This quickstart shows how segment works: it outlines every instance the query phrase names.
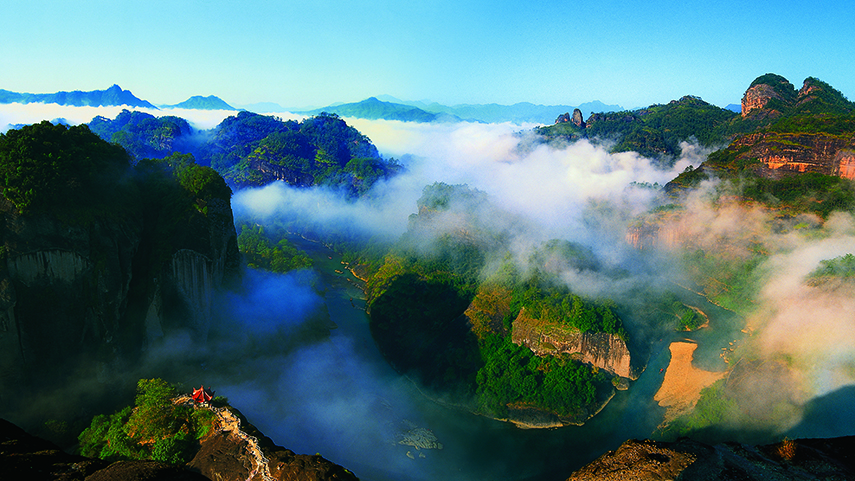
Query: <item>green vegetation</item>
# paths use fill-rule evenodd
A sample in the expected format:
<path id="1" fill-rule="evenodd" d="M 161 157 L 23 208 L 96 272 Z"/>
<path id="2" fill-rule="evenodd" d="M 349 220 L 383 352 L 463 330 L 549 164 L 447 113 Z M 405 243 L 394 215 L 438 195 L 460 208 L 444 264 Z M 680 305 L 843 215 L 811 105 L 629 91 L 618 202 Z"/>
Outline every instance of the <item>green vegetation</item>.
<path id="1" fill-rule="evenodd" d="M 722 379 L 701 391 L 701 396 L 693 410 L 689 413 L 674 420 L 658 433 L 665 439 L 675 439 L 714 426 L 719 425 L 727 421 L 733 421 L 739 418 L 742 412 L 736 402 L 727 395 L 725 388 L 726 381 Z"/>
<path id="2" fill-rule="evenodd" d="M 540 408 L 555 413 L 561 417 L 573 417 L 596 402 L 598 385 L 607 384 L 607 377 L 587 366 L 563 357 L 537 357 L 528 348 L 512 343 L 509 337 L 489 335 L 482 344 L 481 349 L 485 364 L 477 373 L 478 410 L 502 418 L 507 417 L 509 405 Z"/>
<path id="3" fill-rule="evenodd" d="M 85 126 L 68 127 L 44 121 L 38 124 L 29 125 L 0 135 L 0 182 L 3 196 L 7 199 L 21 212 L 31 212 L 77 208 L 91 209 L 110 200 L 111 208 L 128 200 L 116 192 L 122 188 L 121 179 L 130 167 L 128 155 L 121 147 L 105 143 Z"/>
<path id="4" fill-rule="evenodd" d="M 693 330 L 697 329 L 703 324 L 706 319 L 693 309 L 682 302 L 673 293 L 666 293 L 659 296 L 655 309 L 665 313 L 667 317 L 673 316 L 677 320 L 675 324 L 678 330 Z"/>
<path id="5" fill-rule="evenodd" d="M 96 415 L 89 426 L 79 435 L 80 453 L 85 456 L 96 457 L 110 461 L 150 459 L 172 464 L 183 464 L 190 460 L 197 447 L 197 441 L 209 433 L 215 421 L 215 413 L 206 409 L 195 409 L 187 406 L 173 404 L 172 400 L 176 395 L 176 389 L 161 379 L 140 379 L 134 407 L 129 406 L 111 415 Z"/>
<path id="6" fill-rule="evenodd" d="M 512 294 L 511 307 L 512 313 L 518 313 L 521 309 L 525 309 L 527 314 L 532 317 L 551 324 L 568 326 L 582 331 L 597 332 L 603 332 L 616 335 L 626 341 L 627 335 L 618 316 L 614 313 L 615 303 L 607 299 L 597 302 L 586 301 L 574 294 L 566 286 L 542 281 L 536 273 L 532 278 L 515 286 Z"/>
<path id="7" fill-rule="evenodd" d="M 188 122 L 180 117 L 170 116 L 157 117 L 144 112 L 123 110 L 113 121 L 101 116 L 95 117 L 88 125 L 91 131 L 105 140 L 121 146 L 136 159 L 151 158 L 161 158 L 178 151 L 186 151 L 190 146 L 190 138 L 192 130 Z"/>
<path id="8" fill-rule="evenodd" d="M 758 201 L 775 208 L 782 208 L 796 212 L 813 212 L 826 219 L 832 211 L 852 211 L 855 207 L 855 182 L 843 178 L 815 173 L 807 173 L 798 175 L 784 177 L 778 180 L 768 179 L 752 176 L 746 176 L 743 185 L 743 197 Z"/>
<path id="9" fill-rule="evenodd" d="M 249 267 L 263 269 L 278 273 L 283 273 L 293 270 L 311 267 L 312 261 L 310 257 L 292 245 L 284 236 L 278 239 L 267 234 L 261 225 L 242 224 L 238 229 L 238 248 Z"/>
<path id="10" fill-rule="evenodd" d="M 807 280 L 810 285 L 819 285 L 834 279 L 839 279 L 851 281 L 855 280 L 855 255 L 851 253 L 831 259 L 820 261 L 820 266 L 807 276 Z"/>
<path id="11" fill-rule="evenodd" d="M 402 168 L 394 159 L 384 160 L 369 139 L 334 114 L 323 113 L 300 122 L 288 121 L 244 111 L 226 119 L 209 132 L 194 132 L 187 122 L 181 118 L 166 116 L 158 118 L 146 113 L 124 111 L 112 120 L 97 116 L 90 124 L 90 128 L 105 140 L 121 145 L 137 159 L 166 157 L 181 153 L 191 153 L 201 166 L 209 166 L 222 175 L 230 184 L 238 186 L 259 186 L 278 180 L 300 187 L 322 185 L 345 189 L 351 196 L 365 195 L 376 181 L 392 176 Z"/>
<path id="12" fill-rule="evenodd" d="M 693 96 L 684 97 L 664 105 L 654 105 L 644 109 L 591 115 L 584 131 L 568 123 L 562 123 L 537 129 L 538 133 L 548 139 L 559 138 L 574 140 L 580 137 L 607 139 L 617 141 L 612 148 L 613 152 L 635 151 L 649 157 L 670 156 L 679 156 L 682 150 L 680 144 L 685 141 L 696 140 L 701 146 L 710 147 L 725 143 L 734 128 L 733 123 L 740 115 L 715 106 Z"/>
<path id="13" fill-rule="evenodd" d="M 702 249 L 687 250 L 684 254 L 684 263 L 690 275 L 703 287 L 704 295 L 722 307 L 741 313 L 748 313 L 753 307 L 753 301 L 759 290 L 761 274 L 758 268 L 768 255 L 764 247 L 759 244 L 755 244 L 743 255 L 737 255 L 726 252 L 707 252 Z"/>
<path id="14" fill-rule="evenodd" d="M 486 415 L 505 418 L 511 408 L 536 408 L 566 417 L 582 417 L 597 401 L 599 387 L 612 389 L 606 375 L 563 355 L 538 358 L 530 349 L 511 343 L 512 323 L 523 309 L 539 323 L 566 327 L 573 331 L 607 332 L 627 338 L 614 304 L 607 300 L 588 300 L 574 294 L 551 273 L 567 269 L 598 270 L 602 268 L 591 250 L 571 242 L 555 240 L 546 243 L 528 259 L 537 272 L 524 278 L 510 259 L 506 236 L 501 227 L 505 214 L 494 209 L 487 194 L 462 185 L 433 184 L 426 187 L 418 203 L 418 213 L 411 216 L 409 229 L 392 248 L 368 281 L 370 328 L 379 348 L 396 369 L 413 374 L 430 387 L 477 399 L 475 409 Z M 482 274 L 489 260 L 504 259 L 492 269 L 486 282 Z M 471 305 L 478 304 L 479 321 L 463 315 Z"/>

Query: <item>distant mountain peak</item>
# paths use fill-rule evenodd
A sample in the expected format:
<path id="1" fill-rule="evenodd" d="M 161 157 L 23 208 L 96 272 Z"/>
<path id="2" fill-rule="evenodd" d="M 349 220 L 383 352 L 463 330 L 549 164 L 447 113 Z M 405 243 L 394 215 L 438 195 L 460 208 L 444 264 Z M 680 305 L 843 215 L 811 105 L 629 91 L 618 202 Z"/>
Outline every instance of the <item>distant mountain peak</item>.
<path id="1" fill-rule="evenodd" d="M 212 95 L 206 96 L 191 96 L 187 101 L 172 105 L 163 105 L 164 108 L 179 108 L 199 110 L 229 110 L 234 111 L 238 110 L 227 103 L 218 97 Z"/>

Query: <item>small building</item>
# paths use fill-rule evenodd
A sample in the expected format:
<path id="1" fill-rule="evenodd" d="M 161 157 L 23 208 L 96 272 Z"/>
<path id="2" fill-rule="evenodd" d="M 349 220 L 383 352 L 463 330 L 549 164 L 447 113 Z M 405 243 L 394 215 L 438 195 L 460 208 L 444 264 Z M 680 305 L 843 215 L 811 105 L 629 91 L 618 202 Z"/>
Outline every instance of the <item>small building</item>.
<path id="1" fill-rule="evenodd" d="M 210 402 L 213 398 L 214 391 L 207 389 L 203 385 L 198 389 L 194 389 L 191 397 L 196 403 L 200 404 L 204 404 Z"/>

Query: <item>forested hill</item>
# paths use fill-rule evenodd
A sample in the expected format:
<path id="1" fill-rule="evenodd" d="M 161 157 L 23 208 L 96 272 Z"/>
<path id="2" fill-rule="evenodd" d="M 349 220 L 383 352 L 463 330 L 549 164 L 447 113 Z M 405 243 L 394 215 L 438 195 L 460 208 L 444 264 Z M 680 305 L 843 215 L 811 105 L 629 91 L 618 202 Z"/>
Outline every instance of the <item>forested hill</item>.
<path id="1" fill-rule="evenodd" d="M 321 185 L 343 188 L 352 195 L 362 195 L 378 180 L 394 175 L 401 167 L 392 159 L 383 159 L 370 140 L 335 114 L 321 114 L 299 122 L 243 111 L 225 119 L 216 127 L 208 131 L 195 131 L 184 119 L 173 116 L 158 117 L 142 112 L 124 110 L 114 120 L 96 116 L 89 125 L 90 129 L 104 139 L 122 146 L 136 158 L 160 158 L 179 152 L 192 153 L 199 164 L 215 168 L 232 186 L 262 186 L 274 181 L 282 181 L 298 187 Z"/>
<path id="2" fill-rule="evenodd" d="M 360 102 L 335 105 L 299 113 L 310 115 L 316 115 L 326 113 L 332 113 L 346 117 L 351 117 L 375 120 L 376 119 L 395 120 L 410 122 L 462 121 L 459 117 L 449 114 L 428 112 L 419 108 L 402 104 L 382 101 L 373 96 Z"/>
<path id="3" fill-rule="evenodd" d="M 554 124 L 534 129 L 544 142 L 570 142 L 585 138 L 595 142 L 609 142 L 613 152 L 635 151 L 652 158 L 668 159 L 681 155 L 683 142 L 695 142 L 707 148 L 716 149 L 730 145 L 729 158 L 738 157 L 743 164 L 759 158 L 769 168 L 769 160 L 776 151 L 783 150 L 789 162 L 782 171 L 819 172 L 830 175 L 846 174 L 848 168 L 807 166 L 803 159 L 816 157 L 823 148 L 805 136 L 819 135 L 832 142 L 834 152 L 852 147 L 845 142 L 855 133 L 855 105 L 827 83 L 812 77 L 805 80 L 802 88 L 798 90 L 785 78 L 775 74 L 765 74 L 753 80 L 742 98 L 741 114 L 712 105 L 695 96 L 688 95 L 668 103 L 630 111 L 593 113 L 584 121 L 579 110 L 572 115 L 559 115 Z M 733 170 L 732 162 L 728 161 L 728 169 Z M 802 152 L 790 155 L 787 150 Z M 855 166 L 851 175 L 855 176 Z"/>

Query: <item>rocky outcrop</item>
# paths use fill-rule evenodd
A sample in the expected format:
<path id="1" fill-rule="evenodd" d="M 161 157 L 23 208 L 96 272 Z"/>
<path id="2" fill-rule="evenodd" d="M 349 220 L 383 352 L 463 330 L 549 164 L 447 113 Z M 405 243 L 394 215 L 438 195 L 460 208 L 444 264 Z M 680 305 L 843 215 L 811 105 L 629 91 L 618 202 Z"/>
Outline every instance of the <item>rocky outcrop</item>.
<path id="1" fill-rule="evenodd" d="M 784 133 L 762 132 L 743 136 L 735 140 L 728 149 L 733 150 L 742 149 L 743 153 L 739 154 L 740 158 L 757 160 L 760 164 L 755 170 L 764 177 L 777 178 L 783 175 L 813 172 L 828 175 L 833 175 L 855 180 L 855 139 L 819 133 Z"/>
<path id="2" fill-rule="evenodd" d="M 759 84 L 747 89 L 741 101 L 741 107 L 742 117 L 748 117 L 754 110 L 761 110 L 766 107 L 770 100 L 781 97 L 769 84 Z"/>
<path id="3" fill-rule="evenodd" d="M 512 341 L 516 344 L 526 346 L 539 356 L 568 354 L 573 358 L 625 378 L 637 379 L 637 374 L 632 371 L 630 353 L 625 342 L 615 335 L 604 333 L 583 332 L 576 329 L 542 322 L 527 315 L 524 308 L 513 322 Z"/>
<path id="4" fill-rule="evenodd" d="M 186 466 L 212 480 L 225 481 L 265 481 L 284 480 L 293 481 L 323 481 L 354 480 L 358 479 L 355 475 L 341 466 L 335 464 L 318 455 L 299 455 L 274 443 L 260 432 L 233 408 L 216 408 L 219 427 L 216 433 L 203 439 L 199 451 Z"/>
<path id="5" fill-rule="evenodd" d="M 569 112 L 563 114 L 558 117 L 555 122 L 556 124 L 561 123 L 571 123 L 577 127 L 581 128 L 585 128 L 586 124 L 583 118 L 582 113 L 580 109 L 574 109 L 572 117 Z"/>
<path id="6" fill-rule="evenodd" d="M 775 74 L 766 74 L 753 81 L 743 96 L 741 103 L 741 114 L 743 118 L 763 119 L 780 117 L 782 110 L 792 106 L 796 95 L 795 89 L 786 78 Z"/>
<path id="7" fill-rule="evenodd" d="M 673 442 L 663 442 L 631 440 L 625 442 L 615 451 L 611 451 L 571 475 L 567 481 L 613 481 L 622 480 L 649 481 L 666 479 L 704 481 L 734 480 L 761 481 L 854 479 L 855 467 L 851 454 L 855 441 L 855 437 L 844 438 L 787 440 L 769 445 L 757 446 L 733 443 L 709 445 L 686 438 Z"/>

